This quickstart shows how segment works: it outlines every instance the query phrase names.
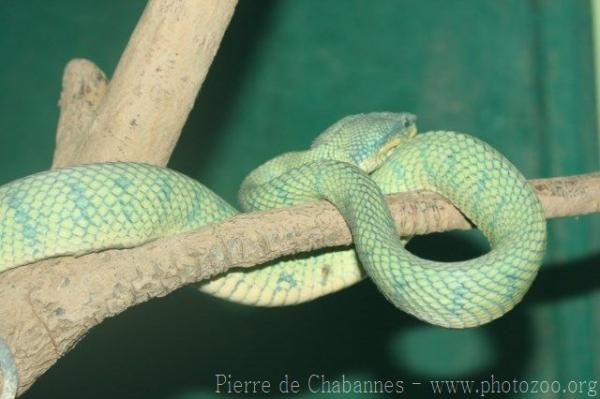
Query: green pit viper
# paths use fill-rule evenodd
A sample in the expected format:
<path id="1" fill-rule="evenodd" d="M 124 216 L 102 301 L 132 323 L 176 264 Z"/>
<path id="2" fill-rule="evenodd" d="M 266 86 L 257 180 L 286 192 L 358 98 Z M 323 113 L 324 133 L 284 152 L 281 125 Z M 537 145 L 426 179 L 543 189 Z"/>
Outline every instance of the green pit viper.
<path id="1" fill-rule="evenodd" d="M 251 270 L 234 271 L 200 284 L 200 290 L 237 302 L 260 306 L 277 306 L 305 302 L 353 284 L 368 275 L 387 299 L 400 309 L 430 323 L 447 327 L 460 328 L 481 325 L 501 316 L 521 300 L 538 271 L 545 249 L 546 225 L 540 202 L 525 179 L 512 164 L 490 146 L 468 135 L 446 131 L 435 131 L 417 135 L 415 117 L 410 114 L 381 112 L 346 116 L 319 135 L 309 150 L 284 154 L 257 168 L 242 183 L 239 198 L 244 212 L 281 207 L 322 199 L 332 202 L 344 217 L 352 232 L 354 248 L 337 250 L 313 256 L 287 260 Z M 44 172 L 17 180 L 0 188 L 0 272 L 46 258 L 67 255 L 80 255 L 105 249 L 132 247 L 157 238 L 187 231 L 231 217 L 239 212 L 200 183 L 169 169 L 138 163 L 106 163 L 78 166 Z M 444 196 L 459 208 L 489 239 L 492 250 L 476 259 L 446 263 L 421 259 L 407 251 L 397 233 L 383 194 L 415 190 L 431 190 Z M 0 339 L 0 364 L 4 378 L 3 399 L 14 396 L 17 385 L 16 364 L 5 342 Z"/>

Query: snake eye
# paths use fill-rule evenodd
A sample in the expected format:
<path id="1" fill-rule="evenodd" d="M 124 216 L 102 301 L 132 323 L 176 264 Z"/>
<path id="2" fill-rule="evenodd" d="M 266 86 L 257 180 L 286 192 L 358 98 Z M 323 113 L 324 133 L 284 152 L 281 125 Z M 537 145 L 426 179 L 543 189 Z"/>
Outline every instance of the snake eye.
<path id="1" fill-rule="evenodd" d="M 416 122 L 416 116 L 411 114 L 407 114 L 404 119 L 404 127 L 409 127 L 415 124 Z"/>

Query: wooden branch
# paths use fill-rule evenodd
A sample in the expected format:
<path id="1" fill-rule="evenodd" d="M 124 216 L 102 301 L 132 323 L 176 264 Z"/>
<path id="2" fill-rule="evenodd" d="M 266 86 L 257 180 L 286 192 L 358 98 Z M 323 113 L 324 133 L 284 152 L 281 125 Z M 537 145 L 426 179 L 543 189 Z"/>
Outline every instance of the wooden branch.
<path id="1" fill-rule="evenodd" d="M 80 154 L 83 150 L 90 137 L 91 132 L 89 128 L 95 117 L 96 111 L 108 88 L 108 81 L 105 74 L 91 61 L 83 59 L 74 59 L 69 62 L 65 68 L 62 84 L 63 88 L 59 103 L 61 110 L 57 129 L 56 144 L 53 160 L 53 167 L 67 166 L 67 161 L 75 154 Z"/>
<path id="2" fill-rule="evenodd" d="M 105 95 L 100 95 L 88 106 L 89 97 L 85 93 L 102 74 L 100 70 L 85 63 L 70 63 L 66 69 L 61 104 L 62 110 L 53 168 L 83 163 L 117 161 L 135 161 L 161 165 L 166 165 L 214 57 L 234 11 L 237 0 L 151 0 L 146 7 L 121 58 Z M 83 110 L 80 123 L 71 123 L 71 115 Z M 103 89 L 97 88 L 90 93 L 100 93 Z M 85 92 L 80 95 L 80 87 Z"/>
<path id="3" fill-rule="evenodd" d="M 0 304 L 11 304 L 0 307 L 1 333 L 7 339 L 16 354 L 23 387 L 27 387 L 84 336 L 89 329 L 104 319 L 151 298 L 163 296 L 184 285 L 200 281 L 234 267 L 249 267 L 286 255 L 326 247 L 351 244 L 350 232 L 343 218 L 331 204 L 322 201 L 296 207 L 238 215 L 224 222 L 181 235 L 164 238 L 132 249 L 107 251 L 75 258 L 69 257 L 51 259 L 0 274 L 0 286 L 5 287 L 0 293 Z M 388 200 L 401 235 L 411 235 L 471 227 L 462 214 L 443 198 L 432 192 L 393 194 Z M 600 212 L 600 173 L 586 175 L 531 181 L 537 190 L 547 215 L 554 217 Z"/>

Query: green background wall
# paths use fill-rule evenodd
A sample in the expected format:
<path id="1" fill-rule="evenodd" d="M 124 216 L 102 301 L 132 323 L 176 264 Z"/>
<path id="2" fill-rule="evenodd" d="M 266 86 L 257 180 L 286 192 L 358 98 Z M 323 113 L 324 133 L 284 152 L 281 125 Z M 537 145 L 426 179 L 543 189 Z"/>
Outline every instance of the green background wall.
<path id="1" fill-rule="evenodd" d="M 306 147 L 319 131 L 346 114 L 384 110 L 407 110 L 418 114 L 421 130 L 448 129 L 469 132 L 489 142 L 514 162 L 529 178 L 583 173 L 598 170 L 598 138 L 596 133 L 590 7 L 586 0 L 283 0 L 241 1 L 170 165 L 193 176 L 233 203 L 242 177 L 261 162 L 281 152 Z M 286 373 L 304 383 L 312 372 L 332 378 L 404 380 L 408 398 L 431 397 L 428 379 L 543 379 L 562 383 L 600 378 L 600 219 L 598 215 L 550 222 L 548 252 L 543 269 L 523 303 L 505 317 L 484 327 L 462 331 L 446 330 L 425 325 L 392 308 L 368 281 L 345 291 L 302 306 L 278 309 L 238 307 L 185 289 L 130 310 L 92 330 L 80 344 L 45 374 L 23 398 L 195 398 L 215 396 L 214 373 L 230 373 L 241 379 L 268 379 L 275 383 Z M 49 167 L 52 155 L 62 68 L 72 57 L 88 57 L 111 74 L 144 5 L 144 1 L 16 1 L 0 0 L 0 184 Z M 433 259 L 463 259 L 483 252 L 480 236 L 475 232 L 421 237 L 410 245 L 414 252 Z"/>

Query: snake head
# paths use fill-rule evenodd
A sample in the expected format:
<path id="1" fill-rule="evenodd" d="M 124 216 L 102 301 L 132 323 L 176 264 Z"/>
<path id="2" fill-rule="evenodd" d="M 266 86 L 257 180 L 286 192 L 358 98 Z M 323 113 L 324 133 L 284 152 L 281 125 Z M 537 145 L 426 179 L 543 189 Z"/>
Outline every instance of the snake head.
<path id="1" fill-rule="evenodd" d="M 347 116 L 335 123 L 316 138 L 311 148 L 326 148 L 328 153 L 334 154 L 336 159 L 341 159 L 353 164 L 369 174 L 376 169 L 386 160 L 396 147 L 406 140 L 415 136 L 417 132 L 416 123 L 416 116 L 408 113 L 374 112 Z"/>

